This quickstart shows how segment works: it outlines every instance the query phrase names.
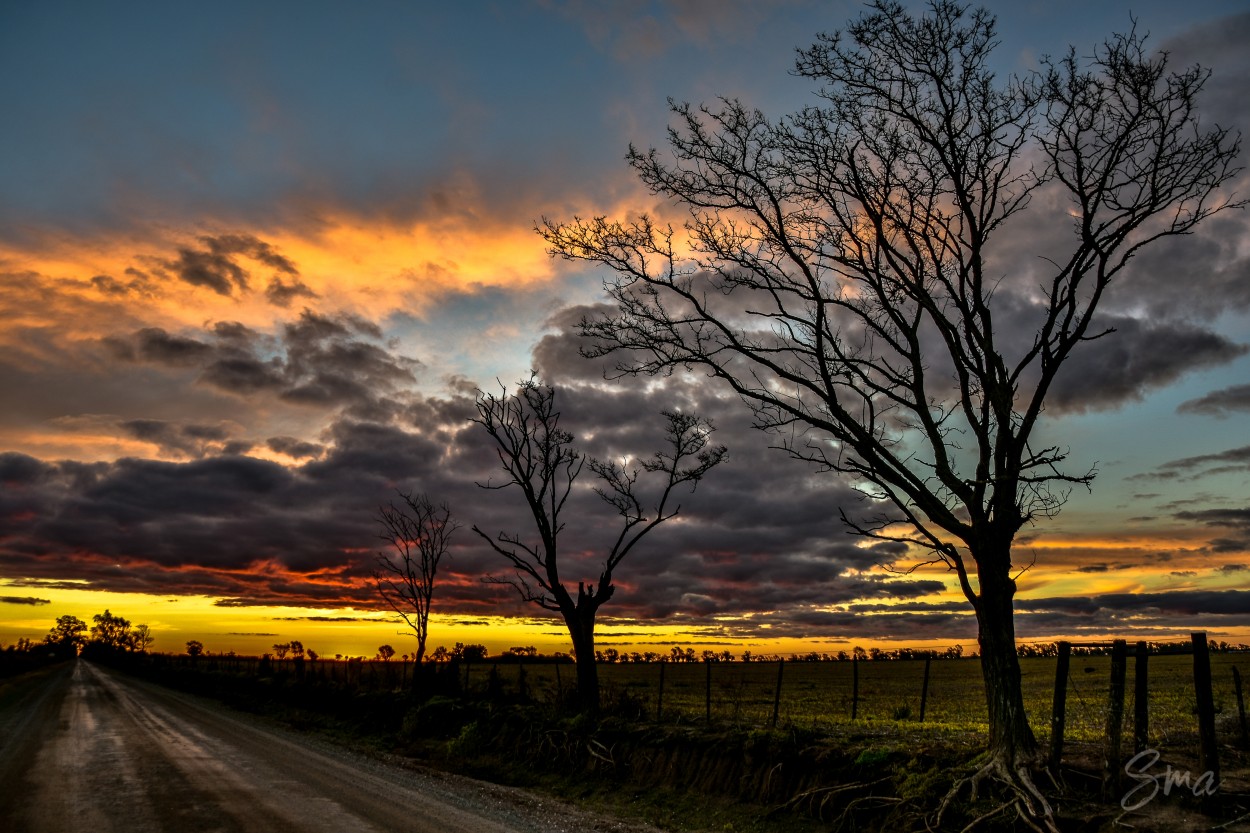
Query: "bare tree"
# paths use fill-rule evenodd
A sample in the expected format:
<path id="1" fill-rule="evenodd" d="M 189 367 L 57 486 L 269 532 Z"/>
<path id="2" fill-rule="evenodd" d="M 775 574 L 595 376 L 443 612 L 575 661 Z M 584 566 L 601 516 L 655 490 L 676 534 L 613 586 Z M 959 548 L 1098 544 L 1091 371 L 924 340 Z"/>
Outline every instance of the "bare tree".
<path id="1" fill-rule="evenodd" d="M 377 559 L 378 569 L 372 574 L 379 593 L 413 630 L 417 640 L 414 662 L 419 666 L 425 655 L 429 616 L 438 567 L 449 548 L 451 537 L 460 524 L 454 521 L 449 507 L 445 504 L 437 506 L 424 494 L 416 496 L 401 493 L 402 507 L 391 504 L 380 509 L 379 518 L 384 529 L 380 537 L 390 545 L 390 552 L 379 553 Z"/>
<path id="2" fill-rule="evenodd" d="M 630 150 L 628 160 L 643 182 L 689 214 L 681 231 L 652 219 L 543 221 L 539 229 L 555 255 L 602 264 L 616 274 L 604 283 L 618 311 L 581 322 L 593 356 L 618 355 L 618 372 L 652 374 L 694 366 L 734 389 L 791 455 L 849 478 L 878 509 L 845 520 L 858 535 L 905 543 L 924 560 L 951 570 L 977 617 L 990 723 L 990 761 L 971 781 L 1001 777 L 1036 824 L 1053 826 L 1051 809 L 1030 776 L 1042 759 L 1024 713 L 1012 610 L 1019 568 L 1012 561 L 1012 540 L 1022 525 L 1056 515 L 1073 487 L 1090 485 L 1095 471 L 1065 472 L 1066 449 L 1031 442 L 1048 394 L 1066 360 L 1081 346 L 1112 332 L 1094 319 L 1100 301 L 1140 249 L 1164 237 L 1187 234 L 1208 217 L 1237 204 L 1220 191 L 1234 174 L 1239 135 L 1198 123 L 1194 102 L 1208 74 L 1200 68 L 1171 71 L 1165 54 L 1149 54 L 1137 33 L 1110 38 L 1086 64 L 1071 53 L 1032 76 L 999 81 L 988 68 L 996 39 L 993 15 L 937 0 L 925 17 L 913 18 L 894 0 L 880 0 L 842 35 L 823 35 L 797 59 L 797 73 L 819 84 L 820 102 L 775 122 L 731 99 L 697 108 L 673 102 L 667 152 Z M 1003 274 L 1018 251 L 1003 224 L 1022 221 L 1072 230 L 1067 251 L 1048 250 L 1026 275 Z"/>
<path id="3" fill-rule="evenodd" d="M 515 568 L 515 577 L 507 580 L 525 600 L 562 616 L 571 637 L 575 653 L 580 704 L 584 709 L 597 710 L 600 696 L 593 635 L 598 611 L 615 593 L 614 571 L 645 535 L 680 512 L 680 505 L 671 505 L 674 489 L 688 483 L 692 491 L 707 472 L 726 458 L 726 448 L 708 444 L 713 425 L 692 415 L 665 411 L 667 447 L 633 468 L 585 457 L 573 447 L 573 435 L 561 428 L 555 388 L 532 379 L 520 383 L 516 395 L 478 395 L 478 421 L 492 438 L 507 479 L 499 484 L 478 484 L 491 489 L 520 488 L 539 533 L 537 543 L 526 543 L 519 534 L 501 532 L 493 538 L 474 525 L 473 529 Z M 621 528 L 606 554 L 596 584 L 579 581 L 575 596 L 562 580 L 558 538 L 566 526 L 562 512 L 586 463 L 600 481 L 594 491 L 621 516 Z M 657 476 L 659 493 L 651 508 L 645 508 L 637 486 L 643 472 Z"/>
<path id="4" fill-rule="evenodd" d="M 131 637 L 135 650 L 139 652 L 146 652 L 156 639 L 149 625 L 145 624 L 138 624 L 132 630 Z"/>

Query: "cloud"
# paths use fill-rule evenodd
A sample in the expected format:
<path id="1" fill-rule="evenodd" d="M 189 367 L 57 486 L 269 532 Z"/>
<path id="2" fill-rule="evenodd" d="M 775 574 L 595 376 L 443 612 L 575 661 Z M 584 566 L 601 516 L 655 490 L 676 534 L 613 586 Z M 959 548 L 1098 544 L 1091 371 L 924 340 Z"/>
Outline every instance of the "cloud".
<path id="1" fill-rule="evenodd" d="M 17 596 L 0 596 L 0 604 L 4 604 L 34 606 L 50 605 L 51 600 L 33 597 Z"/>
<path id="2" fill-rule="evenodd" d="M 1209 615 L 1243 617 L 1250 621 L 1250 590 L 1189 590 L 1183 591 L 1106 594 L 1091 596 L 1059 597 L 1016 600 L 1017 609 L 1025 612 L 1056 611 L 1089 615 L 1104 611 L 1132 612 L 1150 615 L 1171 614 L 1185 616 Z"/>
<path id="3" fill-rule="evenodd" d="M 239 259 L 246 258 L 268 267 L 279 273 L 293 276 L 299 274 L 294 263 L 279 253 L 269 244 L 250 234 L 225 234 L 213 236 L 203 236 L 198 239 L 199 247 L 186 246 L 178 248 L 177 259 L 158 261 L 159 265 L 179 279 L 189 284 L 208 288 L 220 295 L 233 295 L 235 290 L 248 290 L 251 273 Z M 304 287 L 298 281 L 295 286 Z"/>
<path id="4" fill-rule="evenodd" d="M 369 340 L 377 333 L 365 322 L 307 314 L 270 340 L 236 323 L 214 325 L 192 340 L 209 348 L 195 353 L 201 374 L 227 358 L 261 364 L 262 391 L 278 398 L 335 372 L 356 373 L 394 385 L 391 407 L 359 408 L 363 395 L 334 393 L 314 401 L 345 403 L 317 440 L 277 434 L 262 445 L 292 460 L 288 465 L 227 452 L 227 443 L 241 441 L 232 425 L 190 420 L 118 420 L 119 429 L 184 459 L 162 461 L 134 458 L 89 464 L 12 454 L 0 457 L 0 480 L 16 485 L 0 498 L 0 567 L 7 575 L 80 580 L 100 589 L 209 595 L 224 605 L 381 606 L 369 579 L 377 546 L 377 509 L 399 490 L 429 493 L 484 530 L 529 533 L 534 524 L 518 491 L 484 492 L 477 484 L 500 479 L 499 461 L 477 425 L 471 387 L 457 382 L 441 397 L 398 390 L 407 367 Z M 589 367 L 568 367 L 559 401 L 580 449 L 603 459 L 640 458 L 659 447 L 663 408 L 675 406 L 713 418 L 719 428 L 715 439 L 730 446 L 730 459 L 693 492 L 680 494 L 680 519 L 655 530 L 618 570 L 619 589 L 605 614 L 649 621 L 701 620 L 720 615 L 768 615 L 797 607 L 867 599 L 911 599 L 943 590 L 941 581 L 876 572 L 903 554 L 897 545 L 872 545 L 844 533 L 835 507 L 856 505 L 861 497 L 839 480 L 812 471 L 768 447 L 769 437 L 753 428 L 746 411 L 699 378 L 609 387 Z M 507 569 L 481 541 L 465 534 L 456 541 L 439 589 L 439 611 L 464 615 L 533 614 L 505 587 L 482 584 L 482 575 L 507 575 Z M 588 472 L 571 498 L 562 543 L 567 581 L 595 581 L 620 519 L 592 491 Z M 146 350 L 144 344 L 169 342 L 139 335 L 121 341 L 153 365 L 185 370 L 182 351 Z M 644 499 L 654 499 L 655 486 L 642 478 Z"/>
<path id="5" fill-rule="evenodd" d="M 393 617 L 387 617 L 380 619 L 374 615 L 369 615 L 369 617 L 269 617 L 276 622 L 380 622 L 391 622 L 397 618 Z"/>
<path id="6" fill-rule="evenodd" d="M 1055 413 L 1080 413 L 1112 409 L 1131 401 L 1140 401 L 1148 391 L 1171 384 L 1188 371 L 1225 364 L 1245 354 L 1249 348 L 1212 331 L 1184 323 L 1145 320 L 1124 315 L 1102 314 L 1095 320 L 1094 332 L 1114 328 L 1114 333 L 1098 340 L 1081 345 L 1068 360 L 1049 393 L 1046 407 Z"/>
<path id="7" fill-rule="evenodd" d="M 269 438 L 266 442 L 267 447 L 274 452 L 298 459 L 321 456 L 325 449 L 322 445 L 297 439 L 293 437 L 285 436 Z"/>
<path id="8" fill-rule="evenodd" d="M 1211 509 L 1196 511 L 1185 511 L 1176 513 L 1175 517 L 1185 520 L 1192 520 L 1207 525 L 1233 527 L 1244 527 L 1250 530 L 1250 508 L 1242 508 L 1240 509 Z"/>
<path id="9" fill-rule="evenodd" d="M 298 318 L 284 324 L 275 336 L 264 335 L 238 322 L 219 322 L 204 330 L 201 338 L 170 334 L 158 328 L 145 328 L 126 336 L 109 336 L 102 341 L 107 353 L 117 360 L 199 370 L 198 383 L 243 397 L 267 394 L 291 404 L 333 409 L 344 408 L 375 416 L 399 408 L 406 399 L 405 390 L 415 382 L 422 363 L 375 343 L 383 337 L 380 329 L 370 321 L 348 314 L 322 315 L 305 309 Z"/>
<path id="10" fill-rule="evenodd" d="M 231 439 L 231 429 L 222 424 L 185 423 L 181 424 L 156 419 L 135 419 L 119 422 L 118 426 L 126 436 L 156 445 L 164 455 L 202 457 L 210 453 L 239 454 L 245 453 L 251 449 L 253 443 Z"/>
<path id="11" fill-rule="evenodd" d="M 149 327 L 137 331 L 128 338 L 113 336 L 105 337 L 102 342 L 115 358 L 125 361 L 144 361 L 174 367 L 193 367 L 201 363 L 213 351 L 210 345 L 192 338 L 172 335 L 161 328 Z"/>
<path id="12" fill-rule="evenodd" d="M 287 284 L 275 277 L 270 282 L 265 291 L 266 298 L 271 304 L 281 307 L 289 307 L 293 301 L 300 298 L 313 299 L 320 298 L 319 294 L 314 291 L 301 281 L 293 281 Z"/>
<path id="13" fill-rule="evenodd" d="M 1205 477 L 1223 474 L 1250 471 L 1250 446 L 1243 446 L 1214 453 L 1181 458 L 1165 462 L 1152 471 L 1131 475 L 1125 480 L 1193 481 Z M 1173 508 L 1187 504 L 1210 502 L 1214 497 L 1206 492 L 1201 494 L 1164 503 L 1164 508 Z"/>
<path id="14" fill-rule="evenodd" d="M 1182 402 L 1177 408 L 1178 413 L 1195 414 L 1225 418 L 1235 411 L 1250 411 L 1250 384 L 1231 386 L 1210 392 L 1204 396 Z"/>

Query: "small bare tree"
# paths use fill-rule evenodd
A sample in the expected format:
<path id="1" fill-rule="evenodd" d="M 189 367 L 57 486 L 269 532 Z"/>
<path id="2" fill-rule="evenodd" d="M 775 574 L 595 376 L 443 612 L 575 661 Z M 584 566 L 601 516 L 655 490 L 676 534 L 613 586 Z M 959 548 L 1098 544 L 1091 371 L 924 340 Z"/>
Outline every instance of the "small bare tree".
<path id="1" fill-rule="evenodd" d="M 139 624 L 134 627 L 132 631 L 132 638 L 135 650 L 142 653 L 147 651 L 155 641 L 155 637 L 149 625 L 145 624 Z"/>
<path id="2" fill-rule="evenodd" d="M 417 640 L 414 662 L 419 666 L 425 654 L 429 617 L 436 576 L 440 562 L 447 553 L 452 535 L 461 525 L 453 520 L 451 511 L 446 504 L 436 505 L 424 494 L 415 496 L 401 493 L 402 506 L 391 504 L 380 509 L 379 516 L 383 529 L 380 537 L 390 545 L 390 551 L 377 554 L 378 569 L 372 573 L 378 592 L 391 608 L 397 612 L 412 629 Z"/>
<path id="3" fill-rule="evenodd" d="M 680 512 L 680 505 L 671 505 L 673 490 L 686 483 L 693 489 L 706 473 L 725 459 L 726 447 L 709 445 L 712 423 L 691 415 L 665 411 L 667 447 L 633 468 L 585 457 L 572 446 L 573 436 L 560 427 L 560 413 L 556 408 L 556 389 L 532 379 L 521 383 L 516 395 L 479 395 L 477 421 L 492 438 L 507 479 L 499 484 L 478 484 L 493 489 L 516 487 L 522 491 L 538 532 L 538 543 L 526 543 L 519 534 L 501 532 L 493 539 L 476 526 L 472 528 L 515 568 L 515 577 L 501 581 L 512 585 L 524 600 L 561 615 L 571 636 L 576 656 L 579 701 L 584 709 L 595 710 L 600 703 L 594 641 L 597 610 L 615 594 L 614 571 L 645 535 Z M 576 481 L 587 463 L 600 482 L 594 491 L 621 516 L 621 529 L 607 552 L 596 584 L 579 581 L 575 596 L 560 577 L 559 537 L 565 526 L 562 514 Z M 645 508 L 637 486 L 643 472 L 657 476 L 661 489 L 650 509 Z"/>

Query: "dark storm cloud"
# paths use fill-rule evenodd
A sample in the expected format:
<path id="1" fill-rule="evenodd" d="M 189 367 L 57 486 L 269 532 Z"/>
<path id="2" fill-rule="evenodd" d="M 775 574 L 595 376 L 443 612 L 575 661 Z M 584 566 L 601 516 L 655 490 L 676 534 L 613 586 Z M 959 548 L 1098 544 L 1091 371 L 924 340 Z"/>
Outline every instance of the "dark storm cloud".
<path id="1" fill-rule="evenodd" d="M 118 426 L 126 436 L 157 445 L 163 453 L 178 456 L 202 456 L 214 452 L 218 453 L 237 454 L 250 450 L 251 444 L 245 441 L 230 440 L 230 431 L 223 426 L 197 423 L 180 424 L 163 420 L 145 419 L 121 421 Z"/>
<path id="2" fill-rule="evenodd" d="M 1165 614 L 1184 616 L 1195 616 L 1207 614 L 1219 616 L 1238 616 L 1250 621 L 1250 590 L 1191 590 L 1168 592 L 1109 594 L 1085 597 L 1059 597 L 1016 601 L 1017 610 L 1028 612 L 1056 611 L 1069 613 L 1092 614 L 1103 611 L 1124 612 L 1152 615 Z"/>
<path id="3" fill-rule="evenodd" d="M 1181 638 L 1189 631 L 1200 629 L 1218 633 L 1223 629 L 1243 628 L 1250 624 L 1250 590 L 1181 590 L 1168 592 L 1127 593 L 1015 600 L 1017 631 L 1023 640 L 1036 639 L 1068 638 L 1085 634 L 1101 638 L 1110 633 L 1131 638 Z M 1196 575 L 1191 571 L 1179 571 L 1173 575 L 1187 578 Z"/>
<path id="4" fill-rule="evenodd" d="M 1131 303 L 1155 318 L 1179 318 L 1196 315 L 1212 320 L 1229 311 L 1250 310 L 1250 260 L 1241 244 L 1250 232 L 1250 216 L 1244 211 L 1222 213 L 1197 228 L 1191 236 L 1166 240 L 1142 252 L 1133 269 Z M 1199 101 L 1204 125 L 1218 125 L 1245 132 L 1248 124 L 1244 80 L 1250 73 L 1250 52 L 1244 48 L 1250 36 L 1250 13 L 1227 16 L 1216 23 L 1197 28 L 1161 44 L 1177 68 L 1198 64 L 1212 70 Z M 1240 183 L 1234 183 L 1238 196 L 1244 197 L 1244 174 Z M 1245 164 L 1246 152 L 1244 147 L 1239 161 Z"/>
<path id="5" fill-rule="evenodd" d="M 1124 478 L 1130 481 L 1161 481 L 1190 482 L 1217 475 L 1250 471 L 1250 445 L 1219 452 L 1182 458 L 1166 462 L 1151 471 L 1138 473 Z M 1184 506 L 1218 503 L 1227 497 L 1206 492 L 1191 493 L 1189 497 L 1176 499 L 1160 505 L 1159 509 L 1172 510 Z"/>
<path id="6" fill-rule="evenodd" d="M 111 336 L 103 339 L 103 344 L 116 358 L 126 361 L 142 361 L 174 367 L 192 367 L 199 364 L 212 353 L 212 347 L 207 343 L 187 337 L 172 335 L 161 328 L 144 328 L 127 337 Z"/>
<path id="7" fill-rule="evenodd" d="M 295 468 L 236 454 L 238 442 L 223 425 L 128 419 L 118 427 L 129 435 L 159 444 L 167 451 L 210 451 L 193 462 L 165 462 L 129 458 L 110 463 L 47 462 L 14 452 L 0 455 L 0 562 L 3 574 L 60 580 L 69 575 L 98 587 L 125 591 L 203 593 L 233 604 L 303 604 L 325 606 L 377 604 L 376 592 L 367 580 L 377 542 L 377 507 L 401 489 L 414 492 L 420 486 L 476 497 L 476 486 L 438 467 L 457 463 L 457 451 L 446 443 L 449 421 L 463 431 L 473 403 L 431 398 L 403 416 L 429 419 L 418 431 L 342 417 L 327 431 L 328 446 L 293 437 L 274 437 L 266 445 L 296 458 L 322 458 Z M 349 367 L 361 362 L 349 349 L 356 334 L 376 332 L 366 321 L 305 318 L 283 335 L 290 352 L 286 364 L 317 361 L 320 354 Z M 252 344 L 255 336 L 239 326 L 222 327 L 207 340 L 215 346 Z M 326 342 L 348 342 L 346 353 L 336 353 Z M 470 597 L 484 594 L 474 575 Z"/>
<path id="8" fill-rule="evenodd" d="M 319 456 L 325 449 L 322 445 L 297 439 L 293 437 L 285 436 L 269 438 L 266 443 L 267 447 L 274 452 L 298 459 Z"/>
<path id="9" fill-rule="evenodd" d="M 271 304 L 281 307 L 289 307 L 293 301 L 300 298 L 315 299 L 320 296 L 301 281 L 294 281 L 286 283 L 275 277 L 270 282 L 265 291 L 266 298 Z"/>
<path id="10" fill-rule="evenodd" d="M 376 618 L 376 614 L 371 617 L 270 617 L 271 622 L 390 622 L 396 617 L 387 617 L 383 619 Z"/>
<path id="11" fill-rule="evenodd" d="M 1150 390 L 1172 384 L 1188 371 L 1225 364 L 1246 353 L 1248 348 L 1212 331 L 1185 323 L 1144 320 L 1132 317 L 1107 314 L 1097 317 L 1095 331 L 1114 329 L 1115 333 L 1078 347 L 1051 388 L 1047 401 L 1048 411 L 1078 413 L 1116 408 L 1127 402 L 1139 400 Z"/>
<path id="12" fill-rule="evenodd" d="M 177 259 L 161 261 L 159 265 L 179 279 L 192 285 L 206 287 L 222 295 L 231 295 L 236 290 L 248 290 L 251 272 L 238 260 L 240 256 L 247 257 L 283 274 L 294 276 L 299 272 L 291 261 L 277 252 L 271 245 L 251 235 L 241 233 L 199 237 L 200 247 L 179 247 Z M 304 286 L 298 282 L 293 286 Z"/>
<path id="13" fill-rule="evenodd" d="M 1213 391 L 1201 397 L 1185 401 L 1178 406 L 1177 411 L 1181 413 L 1197 414 L 1225 418 L 1233 412 L 1242 411 L 1250 412 L 1250 383 L 1228 387 Z"/>
<path id="14" fill-rule="evenodd" d="M 1211 526 L 1233 527 L 1244 528 L 1250 531 L 1250 509 L 1243 508 L 1241 509 L 1211 509 L 1196 511 L 1185 511 L 1176 513 L 1175 517 L 1182 520 L 1189 520 Z"/>
<path id="15" fill-rule="evenodd" d="M 45 462 L 17 454 L 0 458 L 0 477 L 22 486 L 6 490 L 0 513 L 0 562 L 7 574 L 52 579 L 71 573 L 99 588 L 206 594 L 231 607 L 260 604 L 377 605 L 369 576 L 378 547 L 377 510 L 400 491 L 423 492 L 449 504 L 466 525 L 530 536 L 533 523 L 518 492 L 482 490 L 477 484 L 500 480 L 499 462 L 480 429 L 468 420 L 476 412 L 470 386 L 460 381 L 442 398 L 408 394 L 399 407 L 369 419 L 343 410 L 316 442 L 299 437 L 273 437 L 267 448 L 308 462 L 292 467 L 216 451 L 188 463 L 129 459 L 90 465 Z M 695 493 L 680 493 L 681 519 L 656 529 L 617 572 L 619 588 L 606 614 L 654 621 L 702 619 L 714 615 L 769 614 L 804 606 L 913 598 L 941 590 L 941 582 L 875 571 L 902 555 L 898 544 L 869 545 L 846 534 L 838 519 L 839 507 L 856 505 L 860 497 L 835 478 L 820 474 L 768 447 L 769 436 L 753 429 L 742 405 L 695 378 L 606 388 L 586 364 L 564 368 L 559 404 L 581 450 L 601 458 L 637 460 L 662 446 L 663 409 L 676 407 L 708 417 L 719 427 L 714 439 L 731 447 L 729 462 L 709 475 Z M 306 315 L 269 342 L 239 324 L 217 325 L 195 341 L 211 348 L 203 367 L 228 357 L 256 359 L 277 391 L 295 390 L 293 380 L 346 367 L 396 385 L 408 367 L 362 339 L 373 332 L 365 322 Z M 534 614 L 508 587 L 482 583 L 483 575 L 507 576 L 505 565 L 481 541 L 465 531 L 456 540 L 438 591 L 443 612 Z M 562 542 L 567 580 L 597 582 L 599 567 L 621 521 L 593 492 L 588 469 L 570 503 Z M 131 420 L 125 430 L 171 449 L 193 443 L 229 443 L 233 438 L 209 424 Z M 656 486 L 642 477 L 644 501 L 654 499 Z M 260 361 L 261 348 L 272 349 L 277 361 Z"/>
<path id="16" fill-rule="evenodd" d="M 1200 455 L 1177 459 L 1163 464 L 1160 469 L 1164 471 L 1173 471 L 1190 473 L 1200 469 L 1206 469 L 1205 474 L 1250 468 L 1250 446 L 1243 446 L 1212 454 Z"/>
<path id="17" fill-rule="evenodd" d="M 198 383 L 243 397 L 267 393 L 289 403 L 322 408 L 347 408 L 361 418 L 381 419 L 400 408 L 407 399 L 403 391 L 414 382 L 422 363 L 373 343 L 382 339 L 381 331 L 374 323 L 347 314 L 324 316 L 305 309 L 298 318 L 285 324 L 276 336 L 266 336 L 237 322 L 219 322 L 204 330 L 201 339 L 171 334 L 157 328 L 145 328 L 127 336 L 114 336 L 104 339 L 104 346 L 113 357 L 122 361 L 149 363 L 174 368 L 199 368 Z"/>
<path id="18" fill-rule="evenodd" d="M 131 290 L 130 286 L 108 275 L 98 275 L 90 278 L 90 282 L 101 294 L 116 296 L 126 296 L 130 294 Z"/>

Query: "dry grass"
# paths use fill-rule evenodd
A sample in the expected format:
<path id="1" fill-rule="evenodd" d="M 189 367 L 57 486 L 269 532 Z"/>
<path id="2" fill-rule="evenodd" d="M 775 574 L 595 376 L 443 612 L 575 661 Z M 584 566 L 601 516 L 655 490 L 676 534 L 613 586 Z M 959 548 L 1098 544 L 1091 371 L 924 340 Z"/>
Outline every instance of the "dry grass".
<path id="1" fill-rule="evenodd" d="M 852 725 L 852 662 L 800 662 L 784 664 L 779 723 L 814 728 Z M 1160 748 L 1195 745 L 1197 730 L 1191 656 L 1168 655 L 1150 657 L 1148 714 L 1150 740 Z M 866 728 L 902 723 L 918 728 L 924 661 L 859 662 L 859 699 L 856 723 Z M 978 659 L 933 660 L 923 725 L 937 731 L 984 732 L 987 720 Z M 712 663 L 711 668 L 712 717 L 715 722 L 744 727 L 765 727 L 771 723 L 778 672 L 777 663 Z M 1075 741 L 1100 739 L 1105 729 L 1111 658 L 1074 656 L 1070 665 L 1065 736 Z M 705 718 L 708 668 L 702 663 L 666 663 L 664 668 L 663 719 L 695 723 Z M 631 699 L 649 716 L 657 715 L 660 664 L 602 664 L 599 669 L 607 700 Z M 1026 658 L 1021 660 L 1026 707 L 1039 738 L 1049 737 L 1056 662 L 1053 658 Z M 1217 717 L 1225 732 L 1236 732 L 1237 709 L 1231 669 L 1236 666 L 1250 676 L 1250 655 L 1214 654 L 1211 659 Z M 554 699 L 558 684 L 554 665 L 538 663 L 521 666 L 501 663 L 497 669 L 505 689 L 515 690 L 522 667 L 530 694 Z M 1123 736 L 1131 740 L 1134 730 L 1134 658 L 1128 658 Z M 485 684 L 487 673 L 481 664 L 470 672 L 474 689 Z M 566 688 L 572 684 L 573 668 L 562 667 L 559 683 Z"/>

